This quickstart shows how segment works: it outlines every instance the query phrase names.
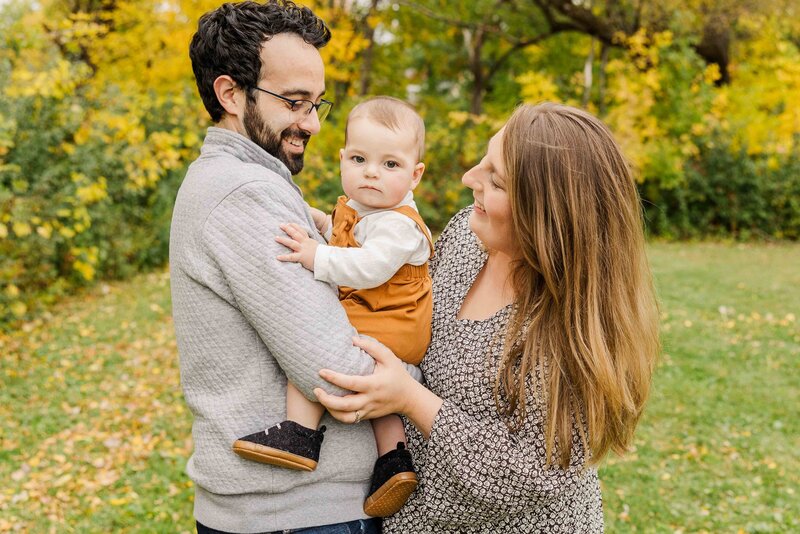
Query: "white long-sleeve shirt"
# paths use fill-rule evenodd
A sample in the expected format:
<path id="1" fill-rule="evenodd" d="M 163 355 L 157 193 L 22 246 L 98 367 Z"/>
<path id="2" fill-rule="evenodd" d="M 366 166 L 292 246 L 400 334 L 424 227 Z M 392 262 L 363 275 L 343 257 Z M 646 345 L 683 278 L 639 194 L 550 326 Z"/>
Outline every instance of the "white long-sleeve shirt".
<path id="1" fill-rule="evenodd" d="M 354 227 L 354 236 L 360 247 L 349 248 L 326 245 L 318 245 L 314 261 L 314 278 L 318 280 L 359 289 L 366 289 L 379 286 L 388 281 L 404 264 L 423 265 L 430 257 L 430 246 L 427 238 L 412 219 L 389 208 L 372 209 L 351 199 L 346 204 L 355 209 L 361 219 Z M 413 199 L 413 195 L 410 191 L 395 208 L 405 205 L 417 209 Z M 326 234 L 326 239 L 330 239 L 330 229 Z"/>

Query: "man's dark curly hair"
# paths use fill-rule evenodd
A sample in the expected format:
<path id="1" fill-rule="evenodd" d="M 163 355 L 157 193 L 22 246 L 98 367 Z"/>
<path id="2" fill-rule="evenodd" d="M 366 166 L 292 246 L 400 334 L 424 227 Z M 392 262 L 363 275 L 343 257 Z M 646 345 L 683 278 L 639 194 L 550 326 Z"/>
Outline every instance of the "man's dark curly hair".
<path id="1" fill-rule="evenodd" d="M 263 42 L 280 33 L 295 33 L 307 43 L 319 49 L 327 44 L 331 37 L 330 31 L 324 22 L 308 8 L 298 6 L 289 0 L 272 0 L 263 4 L 251 1 L 239 3 L 226 3 L 215 10 L 205 14 L 199 19 L 198 28 L 191 41 L 189 52 L 198 90 L 206 109 L 215 123 L 221 121 L 224 111 L 216 96 L 213 85 L 215 79 L 222 75 L 228 75 L 240 86 L 246 89 L 248 99 L 254 99 L 253 88 L 257 84 L 261 70 L 260 52 Z"/>

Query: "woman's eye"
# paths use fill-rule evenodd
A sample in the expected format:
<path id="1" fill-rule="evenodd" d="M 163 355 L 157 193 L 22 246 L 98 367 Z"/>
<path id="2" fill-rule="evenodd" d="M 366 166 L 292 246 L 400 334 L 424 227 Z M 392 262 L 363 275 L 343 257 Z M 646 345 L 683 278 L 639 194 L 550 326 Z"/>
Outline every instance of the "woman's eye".
<path id="1" fill-rule="evenodd" d="M 387 167 L 391 169 L 398 167 L 399 165 L 397 162 L 393 161 L 387 161 L 386 164 Z"/>

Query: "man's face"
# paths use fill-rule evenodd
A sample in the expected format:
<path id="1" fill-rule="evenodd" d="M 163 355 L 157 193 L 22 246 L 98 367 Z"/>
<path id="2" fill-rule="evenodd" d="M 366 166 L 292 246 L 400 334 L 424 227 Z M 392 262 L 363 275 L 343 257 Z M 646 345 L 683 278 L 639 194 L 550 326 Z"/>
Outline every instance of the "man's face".
<path id="1" fill-rule="evenodd" d="M 320 126 L 316 110 L 309 113 L 291 111 L 291 104 L 261 91 L 256 91 L 247 101 L 242 119 L 243 128 L 249 138 L 269 153 L 284 163 L 292 174 L 297 174 L 303 168 L 305 148 L 310 136 L 319 132 Z M 318 50 L 295 34 L 283 33 L 274 36 L 262 45 L 261 59 L 263 67 L 258 86 L 264 89 L 290 99 L 303 99 L 318 103 L 325 91 L 324 66 Z"/>

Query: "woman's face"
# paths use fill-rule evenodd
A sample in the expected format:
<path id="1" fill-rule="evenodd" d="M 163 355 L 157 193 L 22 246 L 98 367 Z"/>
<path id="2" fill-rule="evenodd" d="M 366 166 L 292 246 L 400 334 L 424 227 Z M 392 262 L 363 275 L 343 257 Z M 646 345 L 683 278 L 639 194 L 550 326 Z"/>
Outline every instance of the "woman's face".
<path id="1" fill-rule="evenodd" d="M 489 250 L 500 252 L 515 257 L 518 247 L 513 231 L 510 199 L 508 193 L 508 185 L 503 156 L 503 137 L 505 128 L 503 128 L 490 139 L 486 155 L 480 162 L 463 176 L 462 183 L 472 190 L 475 203 L 470 219 L 470 228 Z"/>

